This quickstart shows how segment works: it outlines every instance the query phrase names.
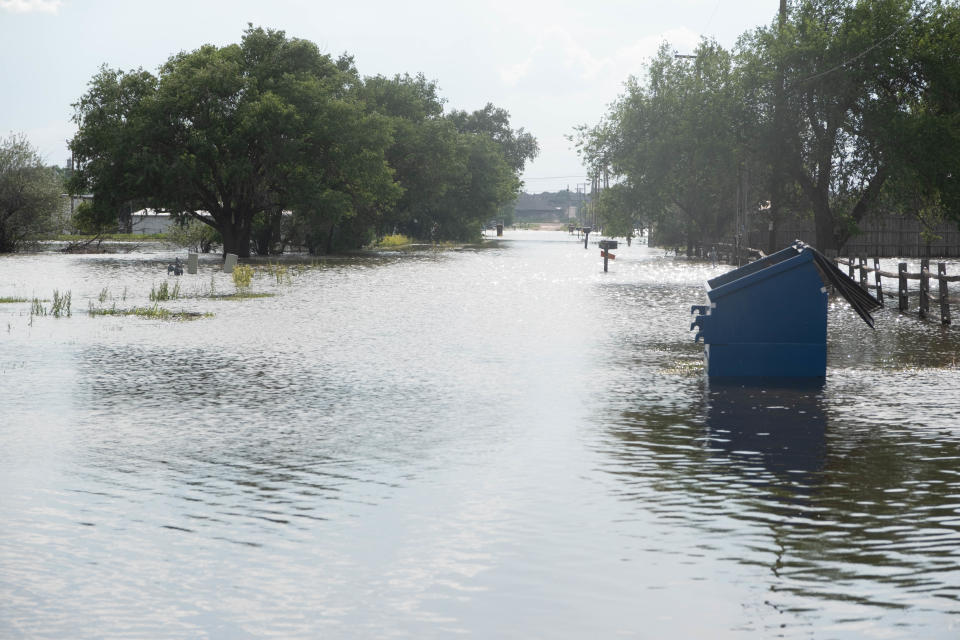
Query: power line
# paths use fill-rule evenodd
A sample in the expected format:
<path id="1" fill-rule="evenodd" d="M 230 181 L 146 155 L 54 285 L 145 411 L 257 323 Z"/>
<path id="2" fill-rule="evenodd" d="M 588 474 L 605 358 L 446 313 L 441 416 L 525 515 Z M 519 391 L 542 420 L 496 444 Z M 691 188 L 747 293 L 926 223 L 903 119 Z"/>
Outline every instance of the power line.
<path id="1" fill-rule="evenodd" d="M 861 58 L 895 36 L 913 22 L 923 17 L 922 14 L 918 14 L 898 27 L 892 32 L 856 55 L 825 71 L 814 75 L 800 81 L 798 84 L 804 84 L 828 75 L 838 70 L 843 68 Z"/>
<path id="2" fill-rule="evenodd" d="M 566 176 L 559 176 L 537 177 L 526 177 L 522 178 L 526 181 L 535 180 L 545 180 L 568 179 L 573 179 L 586 178 L 589 176 L 581 175 L 568 175 Z"/>
<path id="3" fill-rule="evenodd" d="M 704 28 L 701 33 L 705 35 L 711 25 L 719 7 L 721 0 L 717 0 L 713 10 L 710 15 Z"/>

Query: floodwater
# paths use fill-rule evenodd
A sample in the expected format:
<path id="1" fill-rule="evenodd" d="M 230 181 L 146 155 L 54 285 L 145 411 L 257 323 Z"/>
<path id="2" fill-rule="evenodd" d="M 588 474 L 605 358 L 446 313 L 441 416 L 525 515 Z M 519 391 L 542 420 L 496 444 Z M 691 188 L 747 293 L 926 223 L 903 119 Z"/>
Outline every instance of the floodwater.
<path id="1" fill-rule="evenodd" d="M 703 302 L 703 281 L 727 269 L 673 259 L 641 245 L 623 247 L 605 275 L 598 250 L 562 232 L 515 232 L 483 249 L 386 254 L 290 268 L 284 281 L 259 271 L 252 288 L 276 296 L 241 300 L 210 298 L 234 288 L 210 257 L 197 276 L 181 276 L 181 298 L 160 305 L 215 315 L 183 323 L 122 316 L 89 317 L 87 307 L 146 307 L 150 289 L 168 279 L 164 267 L 178 253 L 160 248 L 126 255 L 24 255 L 0 257 L 0 296 L 51 298 L 53 289 L 71 292 L 72 317 L 30 316 L 30 303 L 0 303 L 0 638 L 533 638 L 960 638 L 960 341 L 957 330 L 884 309 L 873 332 L 841 301 L 830 303 L 828 378 L 815 386 L 723 385 L 706 382 L 689 326 L 689 305 Z"/>

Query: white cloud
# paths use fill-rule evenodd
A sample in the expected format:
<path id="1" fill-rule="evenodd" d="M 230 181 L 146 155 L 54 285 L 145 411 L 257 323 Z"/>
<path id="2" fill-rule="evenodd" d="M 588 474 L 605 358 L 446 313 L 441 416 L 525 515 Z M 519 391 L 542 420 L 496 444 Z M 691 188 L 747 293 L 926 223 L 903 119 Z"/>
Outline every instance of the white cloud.
<path id="1" fill-rule="evenodd" d="M 63 4 L 63 0 L 0 0 L 0 9 L 15 13 L 30 13 L 35 12 L 42 13 L 57 14 L 60 8 Z"/>
<path id="2" fill-rule="evenodd" d="M 567 79 L 604 88 L 617 87 L 631 75 L 640 75 L 645 62 L 655 56 L 660 44 L 668 42 L 681 53 L 693 52 L 698 42 L 700 35 L 685 27 L 670 29 L 655 35 L 644 36 L 628 42 L 612 51 L 595 52 L 584 43 L 588 40 L 577 37 L 567 29 L 556 24 L 540 30 L 534 45 L 520 62 L 500 68 L 500 76 L 505 85 L 514 87 L 542 76 L 560 74 Z"/>

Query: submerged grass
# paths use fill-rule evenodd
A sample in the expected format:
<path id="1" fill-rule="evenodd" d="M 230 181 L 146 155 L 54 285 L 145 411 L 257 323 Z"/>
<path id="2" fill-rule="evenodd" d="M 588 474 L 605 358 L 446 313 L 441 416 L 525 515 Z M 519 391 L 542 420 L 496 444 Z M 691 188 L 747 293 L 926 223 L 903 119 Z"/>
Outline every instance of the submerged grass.
<path id="1" fill-rule="evenodd" d="M 156 302 L 176 299 L 180 297 L 180 284 L 178 280 L 172 288 L 171 288 L 168 281 L 164 281 L 157 287 L 152 286 L 149 296 L 150 302 Z"/>
<path id="2" fill-rule="evenodd" d="M 180 321 L 193 320 L 203 318 L 213 317 L 212 313 L 189 312 L 183 311 L 176 312 L 160 307 L 156 302 L 153 306 L 141 307 L 135 307 L 128 309 L 118 309 L 115 305 L 110 308 L 95 308 L 91 301 L 88 313 L 92 316 L 133 316 L 150 319 Z"/>
<path id="3" fill-rule="evenodd" d="M 31 300 L 27 298 L 15 297 L 0 297 L 0 304 L 7 303 L 19 303 L 30 302 Z"/>
<path id="4" fill-rule="evenodd" d="M 64 294 L 60 294 L 58 290 L 54 290 L 53 295 L 53 300 L 50 313 L 55 317 L 60 317 L 62 316 L 71 317 L 71 291 L 67 290 Z"/>
<path id="5" fill-rule="evenodd" d="M 249 265 L 244 264 L 242 265 L 236 265 L 233 270 L 231 275 L 237 291 L 237 294 L 243 297 L 244 295 L 249 293 L 253 275 L 253 268 Z"/>
<path id="6" fill-rule="evenodd" d="M 216 300 L 237 300 L 261 298 L 275 297 L 276 293 L 262 292 L 239 292 L 231 294 L 210 294 L 209 298 Z"/>
<path id="7" fill-rule="evenodd" d="M 291 284 L 291 278 L 287 265 L 273 264 L 268 261 L 265 267 L 262 268 L 270 275 L 273 276 L 277 285 L 286 284 Z"/>

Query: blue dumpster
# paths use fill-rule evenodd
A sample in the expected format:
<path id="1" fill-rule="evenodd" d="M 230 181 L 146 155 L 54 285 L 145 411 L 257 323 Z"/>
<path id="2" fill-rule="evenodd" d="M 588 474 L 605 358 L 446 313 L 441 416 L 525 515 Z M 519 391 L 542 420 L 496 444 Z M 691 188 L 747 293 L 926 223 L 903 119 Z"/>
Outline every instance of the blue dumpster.
<path id="1" fill-rule="evenodd" d="M 706 372 L 710 376 L 737 377 L 823 377 L 826 371 L 827 284 L 833 285 L 872 328 L 874 322 L 869 312 L 879 307 L 880 303 L 841 272 L 834 263 L 811 247 L 799 241 L 783 250 L 707 281 L 708 305 L 694 305 L 690 311 L 696 315 L 691 327 L 700 329 L 695 338 L 704 340 Z"/>

